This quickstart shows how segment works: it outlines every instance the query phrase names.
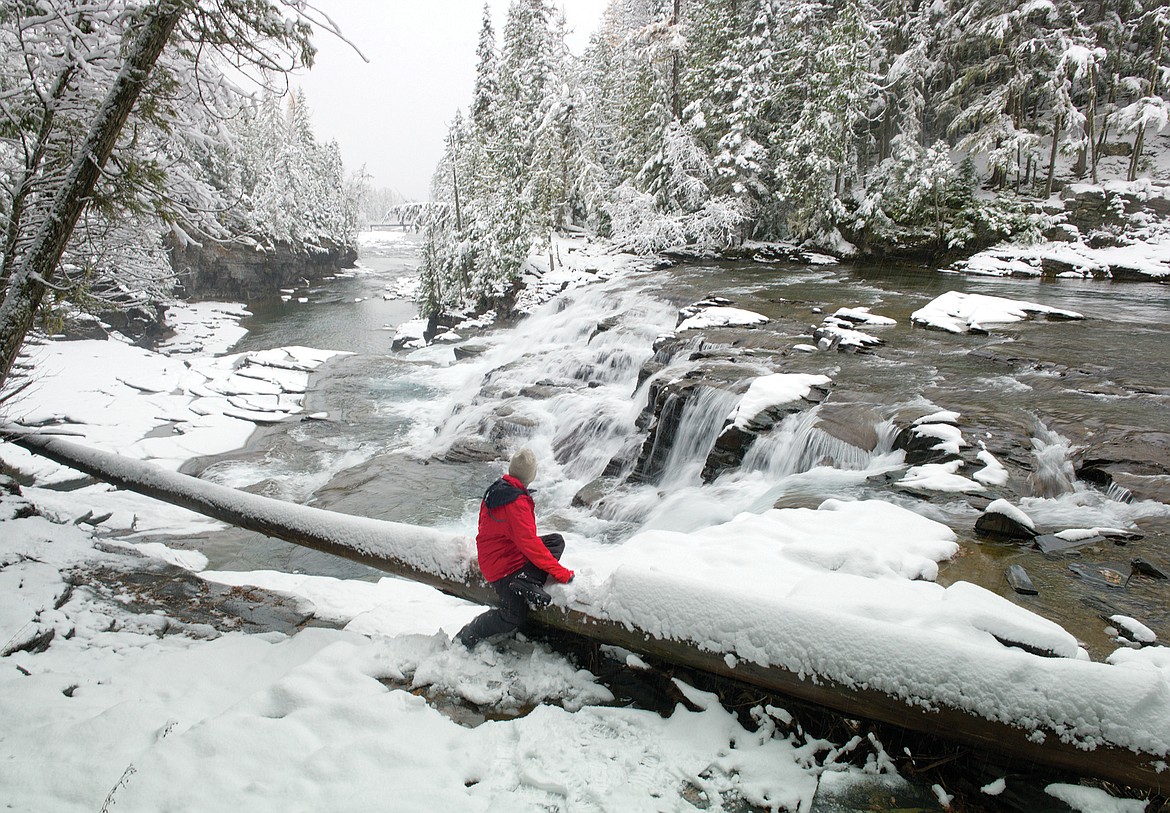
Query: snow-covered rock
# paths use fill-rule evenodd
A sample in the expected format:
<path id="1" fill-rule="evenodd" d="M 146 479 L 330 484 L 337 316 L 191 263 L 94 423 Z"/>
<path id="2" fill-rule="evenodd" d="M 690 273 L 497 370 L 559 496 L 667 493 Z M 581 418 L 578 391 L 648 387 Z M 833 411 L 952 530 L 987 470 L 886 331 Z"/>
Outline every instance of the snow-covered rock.
<path id="1" fill-rule="evenodd" d="M 938 297 L 912 314 L 911 323 L 917 326 L 952 333 L 985 333 L 984 324 L 1006 324 L 1024 320 L 1034 316 L 1043 316 L 1049 319 L 1062 320 L 1079 320 L 1084 318 L 1082 314 L 1035 303 L 985 295 L 951 291 Z"/>

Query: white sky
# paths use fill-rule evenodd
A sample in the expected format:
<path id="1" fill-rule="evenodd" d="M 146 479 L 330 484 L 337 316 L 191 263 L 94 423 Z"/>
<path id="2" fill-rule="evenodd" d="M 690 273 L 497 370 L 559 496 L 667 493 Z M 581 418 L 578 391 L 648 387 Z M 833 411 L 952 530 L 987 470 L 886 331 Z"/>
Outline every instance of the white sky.
<path id="1" fill-rule="evenodd" d="M 338 141 L 348 172 L 365 165 L 376 187 L 392 187 L 413 200 L 428 198 L 431 173 L 441 153 L 447 127 L 457 110 L 467 110 L 473 86 L 483 0 L 320 0 L 316 5 L 332 18 L 370 61 L 366 64 L 349 45 L 329 35 L 317 35 L 318 57 L 313 70 L 292 80 L 306 91 L 318 139 Z M 609 0 L 559 0 L 573 33 L 569 46 L 580 53 Z M 498 44 L 501 39 L 509 0 L 488 0 Z"/>

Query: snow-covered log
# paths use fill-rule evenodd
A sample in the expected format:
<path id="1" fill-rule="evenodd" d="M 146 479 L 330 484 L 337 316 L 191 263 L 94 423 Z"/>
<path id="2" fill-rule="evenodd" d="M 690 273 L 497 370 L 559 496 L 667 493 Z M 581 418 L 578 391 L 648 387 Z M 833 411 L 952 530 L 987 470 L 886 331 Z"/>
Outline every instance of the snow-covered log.
<path id="1" fill-rule="evenodd" d="M 853 717 L 866 718 L 956 741 L 1009 758 L 1015 766 L 1048 766 L 1164 794 L 1170 792 L 1167 755 L 1118 744 L 1126 741 L 1116 725 L 1123 720 L 1097 719 L 1090 742 L 1041 722 L 1045 691 L 1054 706 L 1084 693 L 1124 691 L 1122 685 L 1092 680 L 1092 667 L 1115 668 L 1054 657 L 1050 683 L 1042 690 L 1020 670 L 1016 686 L 1010 676 L 999 676 L 1014 699 L 990 718 L 964 702 L 875 689 L 845 676 L 828 676 L 776 663 L 763 664 L 724 652 L 709 642 L 658 637 L 638 624 L 605 616 L 603 609 L 578 604 L 568 607 L 554 605 L 533 614 L 543 624 L 737 682 L 823 706 Z M 252 530 L 356 561 L 478 603 L 489 603 L 495 597 L 479 576 L 470 539 L 418 526 L 363 518 L 292 504 L 236 490 L 45 435 L 15 434 L 6 439 L 35 453 L 122 487 Z M 779 659 L 798 663 L 800 653 L 825 646 L 826 630 L 798 624 L 786 626 L 796 639 L 785 643 L 793 657 Z M 652 607 L 670 605 L 655 582 L 635 577 L 628 598 Z M 1015 707 L 1037 709 L 1036 719 L 1016 719 L 1009 711 Z M 1132 701 L 1164 706 L 1164 700 L 1116 698 L 1123 706 Z M 1080 711 L 1086 716 L 1103 713 L 1096 703 Z M 715 617 L 728 608 L 712 605 L 707 610 Z M 767 620 L 742 620 L 749 627 Z M 1131 670 L 1125 670 L 1129 678 L 1141 677 Z M 740 630 L 750 639 L 754 629 Z"/>

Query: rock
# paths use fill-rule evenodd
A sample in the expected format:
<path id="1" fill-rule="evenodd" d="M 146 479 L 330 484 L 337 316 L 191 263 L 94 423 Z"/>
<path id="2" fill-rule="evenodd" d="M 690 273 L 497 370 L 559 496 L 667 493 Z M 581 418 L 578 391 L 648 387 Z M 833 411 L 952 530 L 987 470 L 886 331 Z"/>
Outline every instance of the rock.
<path id="1" fill-rule="evenodd" d="M 355 248 L 330 244 L 308 249 L 297 250 L 284 242 L 267 249 L 254 245 L 208 241 L 201 245 L 189 244 L 180 246 L 169 240 L 171 266 L 186 297 L 208 299 L 221 298 L 243 301 L 274 295 L 282 288 L 328 275 L 341 268 L 352 267 L 357 259 Z"/>
<path id="2" fill-rule="evenodd" d="M 937 436 L 928 434 L 920 429 L 920 425 L 914 425 L 905 428 L 898 433 L 893 443 L 893 448 L 903 450 L 906 454 L 905 463 L 910 466 L 947 462 L 955 459 L 956 456 L 942 447 L 942 440 Z"/>
<path id="3" fill-rule="evenodd" d="M 661 478 L 670 449 L 674 443 L 687 401 L 695 394 L 696 382 L 680 382 L 676 381 L 659 389 L 657 393 L 652 393 L 653 404 L 648 421 L 649 429 L 634 469 L 630 476 L 632 480 L 639 482 L 656 482 Z"/>
<path id="4" fill-rule="evenodd" d="M 1130 561 L 1132 573 L 1155 579 L 1162 580 L 1170 578 L 1165 569 L 1154 564 L 1141 557 L 1137 557 Z"/>
<path id="5" fill-rule="evenodd" d="M 733 425 L 727 427 L 720 433 L 708 455 L 701 477 L 705 483 L 711 483 L 722 473 L 738 466 L 758 437 L 758 432 L 753 432 Z"/>
<path id="6" fill-rule="evenodd" d="M 454 356 L 456 360 L 462 360 L 479 356 L 488 349 L 485 345 L 465 344 L 453 347 Z"/>
<path id="7" fill-rule="evenodd" d="M 594 415 L 571 431 L 554 439 L 553 444 L 554 459 L 561 465 L 565 465 L 582 455 L 586 449 L 600 438 L 610 437 L 618 431 L 618 422 L 614 417 Z"/>
<path id="8" fill-rule="evenodd" d="M 1034 544 L 1044 553 L 1053 553 L 1076 548 L 1092 544 L 1098 544 L 1106 542 L 1105 537 L 1098 535 L 1094 535 L 1071 539 L 1064 538 L 1055 534 L 1040 534 L 1033 539 Z"/>
<path id="9" fill-rule="evenodd" d="M 1053 226 L 1044 231 L 1043 236 L 1048 240 L 1054 242 L 1077 242 L 1080 238 L 1080 231 L 1075 226 L 1065 223 L 1061 223 Z"/>
<path id="10" fill-rule="evenodd" d="M 1018 564 L 1013 564 L 1006 569 L 1005 575 L 1010 585 L 1016 593 L 1027 595 L 1037 595 L 1039 591 L 1035 587 L 1031 579 L 1023 567 Z"/>
<path id="11" fill-rule="evenodd" d="M 711 483 L 724 472 L 739 466 L 747 453 L 761 434 L 771 431 L 774 426 L 790 415 L 804 410 L 822 402 L 828 395 L 829 387 L 812 384 L 805 395 L 796 401 L 789 401 L 771 406 L 754 415 L 745 426 L 726 422 L 708 454 L 702 473 L 704 483 Z"/>
<path id="12" fill-rule="evenodd" d="M 854 447 L 871 453 L 876 449 L 878 442 L 876 427 L 882 420 L 880 413 L 871 406 L 864 404 L 826 404 L 821 410 L 818 417 L 818 428 L 826 434 Z"/>
<path id="13" fill-rule="evenodd" d="M 531 386 L 525 387 L 520 390 L 519 395 L 523 397 L 535 400 L 546 400 L 556 396 L 565 391 L 564 387 L 548 384 L 537 384 Z"/>
<path id="14" fill-rule="evenodd" d="M 808 813 L 859 813 L 863 811 L 892 810 L 921 813 L 945 810 L 932 790 L 928 780 L 912 783 L 896 774 L 871 775 L 852 770 L 847 772 L 826 771 L 822 773 Z"/>
<path id="15" fill-rule="evenodd" d="M 94 340 L 103 341 L 109 338 L 109 327 L 96 317 L 89 314 L 79 314 L 66 319 L 61 331 L 61 335 L 70 340 Z"/>
<path id="16" fill-rule="evenodd" d="M 602 500 L 612 485 L 612 479 L 602 477 L 594 480 L 579 490 L 574 496 L 571 503 L 573 507 L 592 508 Z"/>
<path id="17" fill-rule="evenodd" d="M 594 330 L 588 338 L 587 343 L 591 342 L 597 336 L 611 330 L 618 324 L 620 320 L 618 316 L 612 316 L 598 323 Z"/>
<path id="18" fill-rule="evenodd" d="M 532 436 L 539 425 L 539 421 L 527 416 L 514 413 L 495 415 L 494 420 L 486 434 L 494 442 L 496 447 L 510 444 L 500 442 L 516 438 L 528 438 Z"/>
<path id="19" fill-rule="evenodd" d="M 1114 569 L 1081 563 L 1072 563 L 1068 565 L 1068 570 L 1080 579 L 1093 586 L 1120 589 L 1125 587 L 1127 579 L 1125 575 Z"/>
<path id="20" fill-rule="evenodd" d="M 486 462 L 501 459 L 503 455 L 503 450 L 498 448 L 495 444 L 478 438 L 468 438 L 460 440 L 453 444 L 441 458 L 444 462 L 459 463 L 465 463 Z"/>
<path id="21" fill-rule="evenodd" d="M 1119 614 L 1115 614 L 1108 616 L 1100 616 L 1106 621 L 1111 624 L 1111 628 L 1116 634 L 1118 638 L 1141 647 L 1151 646 L 1157 643 L 1157 636 L 1149 627 L 1134 618 Z"/>
<path id="22" fill-rule="evenodd" d="M 675 441 L 680 424 L 691 400 L 702 395 L 742 393 L 756 376 L 756 371 L 747 365 L 731 364 L 719 361 L 705 360 L 697 364 L 679 379 L 652 381 L 647 392 L 647 404 L 636 420 L 636 426 L 648 431 L 630 478 L 637 482 L 658 482 Z M 725 412 L 717 419 L 722 421 Z"/>
<path id="23" fill-rule="evenodd" d="M 997 511 L 990 511 L 980 515 L 975 524 L 975 530 L 978 535 L 1010 540 L 1033 540 L 1037 535 L 1035 531 L 1011 516 Z"/>

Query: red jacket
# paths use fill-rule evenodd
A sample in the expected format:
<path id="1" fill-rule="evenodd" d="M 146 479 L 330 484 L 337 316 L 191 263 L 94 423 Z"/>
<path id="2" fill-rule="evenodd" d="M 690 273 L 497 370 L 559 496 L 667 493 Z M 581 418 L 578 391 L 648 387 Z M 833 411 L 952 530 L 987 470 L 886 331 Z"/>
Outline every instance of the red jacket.
<path id="1" fill-rule="evenodd" d="M 477 546 L 480 569 L 486 581 L 493 582 L 515 573 L 529 561 L 562 583 L 567 583 L 574 574 L 556 560 L 538 536 L 536 529 L 533 500 L 519 480 L 509 475 L 504 475 L 503 482 L 521 492 L 513 501 L 488 509 L 487 500 L 481 503 L 477 539 Z"/>

